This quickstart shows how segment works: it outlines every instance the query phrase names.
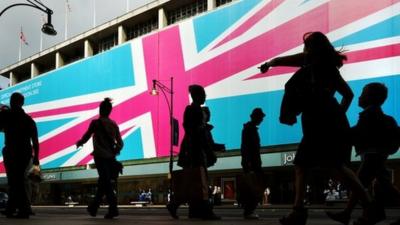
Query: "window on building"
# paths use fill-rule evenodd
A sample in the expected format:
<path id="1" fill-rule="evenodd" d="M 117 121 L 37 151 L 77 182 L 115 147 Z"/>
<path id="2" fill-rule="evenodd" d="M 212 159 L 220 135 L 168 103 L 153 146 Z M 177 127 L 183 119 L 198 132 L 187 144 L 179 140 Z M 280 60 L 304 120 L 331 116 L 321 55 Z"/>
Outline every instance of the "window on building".
<path id="1" fill-rule="evenodd" d="M 216 6 L 218 7 L 224 5 L 233 1 L 235 0 L 216 0 Z"/>
<path id="2" fill-rule="evenodd" d="M 207 0 L 197 0 L 195 2 L 167 12 L 167 16 L 168 24 L 172 24 L 185 19 L 188 18 L 192 17 L 203 12 L 207 11 Z"/>
<path id="3" fill-rule="evenodd" d="M 110 49 L 118 44 L 118 35 L 119 34 L 115 33 L 111 35 L 107 37 L 106 37 L 99 41 L 98 46 L 98 51 L 99 53 Z"/>
<path id="4" fill-rule="evenodd" d="M 154 18 L 144 22 L 136 24 L 135 25 L 131 27 L 127 27 L 127 39 L 129 40 L 143 35 L 151 32 L 158 29 L 158 20 L 155 16 Z"/>

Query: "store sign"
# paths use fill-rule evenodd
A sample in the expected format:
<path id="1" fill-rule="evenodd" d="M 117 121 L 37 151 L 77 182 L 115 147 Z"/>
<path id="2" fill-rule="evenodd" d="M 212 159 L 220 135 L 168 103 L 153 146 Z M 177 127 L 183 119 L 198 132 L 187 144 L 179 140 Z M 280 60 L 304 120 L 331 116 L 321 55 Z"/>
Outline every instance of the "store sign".
<path id="1" fill-rule="evenodd" d="M 295 152 L 284 152 L 286 153 L 281 153 L 281 165 L 286 166 L 293 165 L 293 163 L 295 156 Z"/>
<path id="2" fill-rule="evenodd" d="M 60 176 L 56 173 L 46 173 L 42 175 L 43 180 L 46 181 L 50 181 L 59 180 L 58 176 L 59 177 Z"/>

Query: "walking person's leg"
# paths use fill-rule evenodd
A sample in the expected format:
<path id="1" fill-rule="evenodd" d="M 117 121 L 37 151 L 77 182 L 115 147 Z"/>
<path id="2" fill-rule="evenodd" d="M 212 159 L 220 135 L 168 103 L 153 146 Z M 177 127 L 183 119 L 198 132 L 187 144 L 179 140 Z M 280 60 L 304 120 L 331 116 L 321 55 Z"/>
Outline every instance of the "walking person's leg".
<path id="1" fill-rule="evenodd" d="M 326 213 L 330 218 L 343 224 L 347 224 L 350 222 L 351 216 L 352 213 L 354 209 L 359 201 L 359 196 L 355 193 L 351 192 L 350 195 L 349 200 L 344 210 L 339 212 L 333 213 L 335 212 L 326 212 Z M 371 173 L 369 166 L 370 164 L 367 159 L 364 158 L 357 172 L 357 175 L 360 180 L 360 181 L 364 187 L 367 187 L 371 183 L 375 176 L 375 173 Z M 344 175 L 338 175 L 342 177 Z"/>
<path id="2" fill-rule="evenodd" d="M 294 203 L 293 210 L 289 215 L 284 217 L 280 219 L 280 223 L 283 225 L 305 225 L 307 220 L 308 214 L 307 209 L 304 208 L 305 183 L 306 168 L 302 167 L 303 166 L 296 165 L 295 168 L 295 199 Z"/>
<path id="3" fill-rule="evenodd" d="M 9 157 L 10 156 L 5 155 L 3 150 L 3 155 L 5 168 L 7 177 L 8 189 L 8 201 L 4 212 L 1 213 L 8 217 L 12 217 L 16 211 L 16 200 L 17 196 L 16 189 L 16 174 L 15 169 L 16 171 L 15 165 Z"/>
<path id="4" fill-rule="evenodd" d="M 387 159 L 388 158 L 383 158 L 382 161 L 381 165 L 377 171 L 377 179 L 378 183 L 381 187 L 384 192 L 384 195 L 389 196 L 391 200 L 397 204 L 399 204 L 400 202 L 400 192 L 398 188 L 392 183 L 392 178 L 390 173 L 385 164 Z M 377 204 L 383 207 L 384 207 L 385 203 L 385 199 L 384 196 L 379 196 L 379 194 L 376 198 Z M 394 222 L 389 225 L 400 225 L 400 218 L 399 218 Z"/>
<path id="5" fill-rule="evenodd" d="M 355 196 L 360 199 L 363 210 L 363 216 L 354 223 L 355 225 L 360 224 L 360 225 L 365 224 L 374 224 L 378 222 L 383 219 L 381 213 L 376 206 L 372 198 L 359 179 L 351 169 L 343 165 L 337 169 L 339 175 L 350 188 Z"/>
<path id="6" fill-rule="evenodd" d="M 105 193 L 105 170 L 107 169 L 103 159 L 94 157 L 94 159 L 96 167 L 99 177 L 98 176 L 97 188 L 96 193 L 94 198 L 89 204 L 87 208 L 89 215 L 95 217 L 97 214 L 98 209 L 101 203 L 103 197 Z"/>
<path id="7" fill-rule="evenodd" d="M 112 160 L 108 160 L 107 159 L 106 164 L 108 164 L 105 169 L 103 176 L 104 177 L 103 181 L 104 189 L 108 204 L 109 204 L 108 212 L 105 216 L 106 219 L 111 219 L 119 215 L 117 204 L 117 195 L 116 197 L 117 189 L 117 178 L 112 177 L 112 167 L 114 166 Z"/>

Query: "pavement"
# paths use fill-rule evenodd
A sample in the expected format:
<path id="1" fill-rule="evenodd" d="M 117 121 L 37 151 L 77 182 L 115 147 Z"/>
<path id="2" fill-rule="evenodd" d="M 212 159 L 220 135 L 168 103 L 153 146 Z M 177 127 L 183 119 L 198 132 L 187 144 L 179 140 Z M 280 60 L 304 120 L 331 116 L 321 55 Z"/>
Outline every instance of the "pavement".
<path id="1" fill-rule="evenodd" d="M 129 206 L 120 206 L 120 216 L 111 220 L 106 220 L 103 217 L 106 212 L 105 206 L 100 209 L 97 217 L 90 217 L 86 212 L 85 206 L 66 207 L 54 206 L 38 206 L 34 207 L 35 215 L 28 219 L 8 219 L 0 215 L 0 225 L 6 224 L 9 225 L 87 225 L 101 224 L 132 225 L 181 225 L 191 224 L 195 225 L 199 224 L 210 225 L 263 225 L 279 225 L 278 219 L 291 211 L 289 206 L 278 205 L 258 208 L 257 212 L 260 216 L 260 220 L 244 220 L 242 216 L 242 210 L 236 207 L 216 207 L 214 211 L 218 215 L 222 216 L 222 220 L 218 221 L 205 221 L 198 219 L 187 219 L 187 207 L 182 207 L 179 211 L 180 220 L 175 220 L 170 217 L 164 206 L 135 207 Z M 309 207 L 309 219 L 306 225 L 338 225 L 339 223 L 332 221 L 325 216 L 325 210 L 338 210 L 338 208 L 327 208 L 323 206 L 319 207 Z M 400 216 L 400 208 L 387 209 L 387 220 L 377 224 L 382 225 L 389 224 Z M 361 210 L 357 209 L 353 216 L 353 220 L 361 214 Z"/>

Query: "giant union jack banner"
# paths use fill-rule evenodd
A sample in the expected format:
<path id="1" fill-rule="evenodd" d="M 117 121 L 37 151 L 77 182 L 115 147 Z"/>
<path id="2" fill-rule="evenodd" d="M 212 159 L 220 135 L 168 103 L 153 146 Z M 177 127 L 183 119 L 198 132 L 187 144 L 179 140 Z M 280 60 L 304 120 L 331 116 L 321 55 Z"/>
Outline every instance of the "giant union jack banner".
<path id="1" fill-rule="evenodd" d="M 385 82 L 390 92 L 383 110 L 400 120 L 399 90 L 400 86 L 400 0 L 239 0 L 227 6 L 134 40 L 97 55 L 73 63 L 7 89 L 0 92 L 0 102 L 8 104 L 10 93 L 20 90 L 26 97 L 26 104 L 24 108 L 37 122 L 40 138 L 40 159 L 42 167 L 49 168 L 82 165 L 92 162 L 92 146 L 90 142 L 80 149 L 76 149 L 75 144 L 87 128 L 91 120 L 97 118 L 99 102 L 105 97 L 114 98 L 114 109 L 111 116 L 119 125 L 126 145 L 118 159 L 123 160 L 163 157 L 169 155 L 169 126 L 168 107 L 163 95 L 154 97 L 149 94 L 154 78 L 168 86 L 170 77 L 174 77 L 174 116 L 181 121 L 185 106 L 190 103 L 187 87 L 191 84 L 200 84 L 206 88 L 207 96 L 206 104 L 211 108 L 214 139 L 218 142 L 225 143 L 228 150 L 240 148 L 240 135 L 243 123 L 249 120 L 249 115 L 254 107 L 262 107 L 267 115 L 259 130 L 263 146 L 297 143 L 301 137 L 300 124 L 291 127 L 279 124 L 278 115 L 284 84 L 295 70 L 291 68 L 274 68 L 265 74 L 260 74 L 257 68 L 261 63 L 273 57 L 295 53 L 302 51 L 302 35 L 309 31 L 321 31 L 327 35 L 336 48 L 346 50 L 348 60 L 340 71 L 351 86 L 356 96 L 360 94 L 361 89 L 366 83 L 374 81 Z M 348 114 L 351 123 L 355 124 L 360 110 L 354 100 Z M 3 160 L 0 154 L 0 172 L 4 172 Z M 180 138 L 184 134 L 181 127 Z M 174 147 L 175 154 L 180 150 Z"/>

